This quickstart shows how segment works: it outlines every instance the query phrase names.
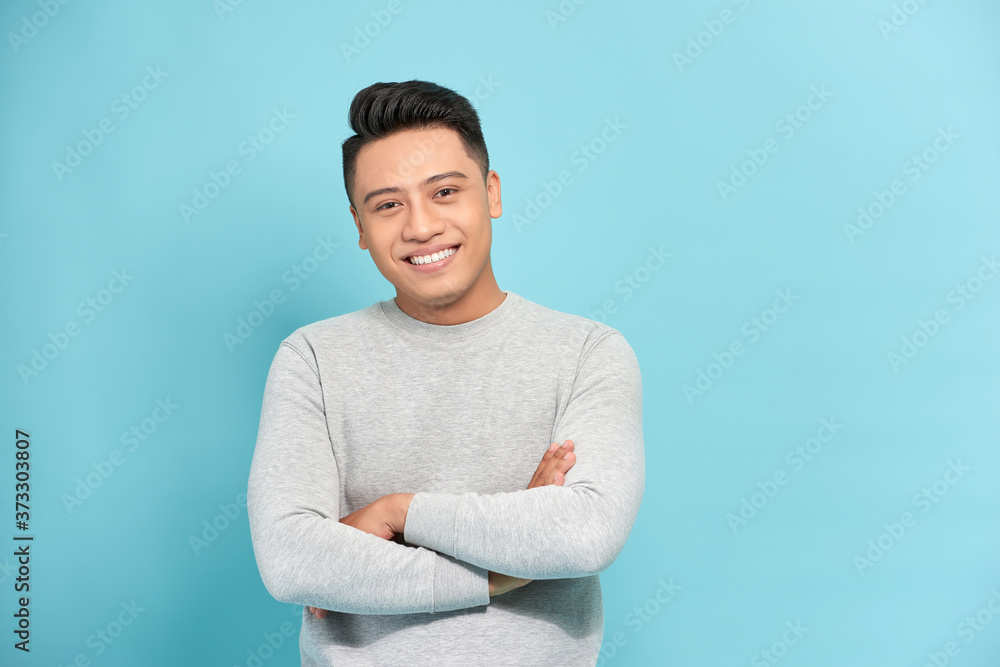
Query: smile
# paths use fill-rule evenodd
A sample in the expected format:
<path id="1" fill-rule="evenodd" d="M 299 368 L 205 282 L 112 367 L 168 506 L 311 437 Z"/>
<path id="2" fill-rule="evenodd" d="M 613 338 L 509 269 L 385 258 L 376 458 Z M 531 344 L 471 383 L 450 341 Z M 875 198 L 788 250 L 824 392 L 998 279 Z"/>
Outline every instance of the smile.
<path id="1" fill-rule="evenodd" d="M 455 246 L 430 255 L 408 258 L 408 262 L 415 265 L 431 264 L 432 263 L 439 262 L 449 257 L 457 251 L 457 246 Z"/>

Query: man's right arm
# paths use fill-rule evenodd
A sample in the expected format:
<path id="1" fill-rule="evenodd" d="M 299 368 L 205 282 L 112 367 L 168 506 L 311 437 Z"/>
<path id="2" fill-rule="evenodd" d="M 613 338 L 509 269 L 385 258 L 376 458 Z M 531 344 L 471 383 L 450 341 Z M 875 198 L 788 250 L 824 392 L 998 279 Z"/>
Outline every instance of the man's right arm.
<path id="1" fill-rule="evenodd" d="M 327 425 L 319 376 L 304 341 L 297 347 L 286 341 L 280 345 L 269 370 L 265 387 L 259 431 L 249 476 L 247 499 L 252 543 L 261 578 L 269 593 L 279 601 L 356 614 L 397 614 L 444 611 L 490 604 L 488 571 L 423 547 L 408 546 L 385 540 L 339 522 L 341 516 L 339 474 Z"/>

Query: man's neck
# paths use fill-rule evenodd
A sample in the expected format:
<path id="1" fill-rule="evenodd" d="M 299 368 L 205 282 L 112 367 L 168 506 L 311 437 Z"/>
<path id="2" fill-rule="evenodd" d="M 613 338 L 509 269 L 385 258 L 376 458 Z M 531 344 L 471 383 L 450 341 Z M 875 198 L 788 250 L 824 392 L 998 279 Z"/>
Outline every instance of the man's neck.
<path id="1" fill-rule="evenodd" d="M 506 296 L 494 280 L 479 289 L 471 289 L 454 302 L 443 307 L 416 301 L 404 295 L 401 297 L 397 290 L 395 302 L 401 311 L 414 318 L 431 324 L 444 325 L 455 325 L 478 319 L 493 311 L 505 300 Z"/>

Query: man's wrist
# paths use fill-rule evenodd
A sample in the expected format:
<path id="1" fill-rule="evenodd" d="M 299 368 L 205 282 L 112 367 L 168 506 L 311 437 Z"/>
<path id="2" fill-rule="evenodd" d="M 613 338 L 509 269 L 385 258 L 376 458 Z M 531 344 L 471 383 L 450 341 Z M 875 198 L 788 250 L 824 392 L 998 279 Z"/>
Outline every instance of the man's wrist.
<path id="1" fill-rule="evenodd" d="M 390 495 L 392 514 L 392 527 L 395 532 L 401 535 L 405 534 L 405 526 L 409 505 L 414 495 L 411 493 L 398 493 Z"/>

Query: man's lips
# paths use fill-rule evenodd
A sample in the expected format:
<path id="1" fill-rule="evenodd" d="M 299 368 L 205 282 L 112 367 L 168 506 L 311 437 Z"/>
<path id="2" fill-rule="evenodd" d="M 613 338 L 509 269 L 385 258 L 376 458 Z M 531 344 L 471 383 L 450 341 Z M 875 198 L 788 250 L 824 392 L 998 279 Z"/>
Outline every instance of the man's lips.
<path id="1" fill-rule="evenodd" d="M 455 260 L 455 258 L 461 251 L 461 246 L 452 246 L 455 248 L 449 252 L 442 258 L 440 258 L 436 261 L 431 261 L 417 264 L 406 260 L 406 264 L 416 273 L 427 274 L 436 274 L 441 271 L 445 271 Z"/>

